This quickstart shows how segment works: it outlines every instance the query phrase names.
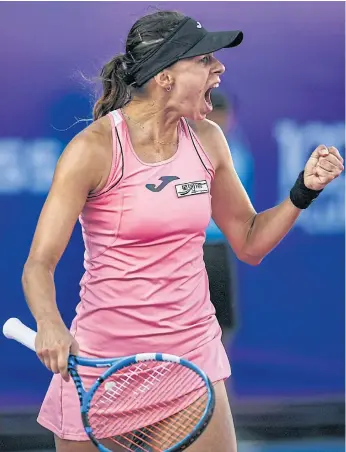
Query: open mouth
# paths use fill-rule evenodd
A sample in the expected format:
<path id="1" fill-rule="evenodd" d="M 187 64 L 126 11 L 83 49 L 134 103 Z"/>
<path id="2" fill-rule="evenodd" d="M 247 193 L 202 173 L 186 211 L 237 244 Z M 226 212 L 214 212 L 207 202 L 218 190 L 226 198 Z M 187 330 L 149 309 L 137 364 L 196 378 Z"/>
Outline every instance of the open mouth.
<path id="1" fill-rule="evenodd" d="M 205 93 L 205 100 L 208 105 L 212 106 L 211 95 L 211 93 L 213 88 L 209 88 Z"/>
<path id="2" fill-rule="evenodd" d="M 219 83 L 216 83 L 206 90 L 205 95 L 205 100 L 210 109 L 211 107 L 212 109 L 212 103 L 211 96 L 212 90 L 218 87 L 219 87 Z"/>

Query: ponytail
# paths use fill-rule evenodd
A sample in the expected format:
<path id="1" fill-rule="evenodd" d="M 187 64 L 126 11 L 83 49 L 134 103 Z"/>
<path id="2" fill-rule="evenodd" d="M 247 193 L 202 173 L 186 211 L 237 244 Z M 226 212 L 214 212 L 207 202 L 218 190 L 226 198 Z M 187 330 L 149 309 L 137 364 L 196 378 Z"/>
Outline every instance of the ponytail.
<path id="1" fill-rule="evenodd" d="M 103 89 L 103 93 L 99 99 L 95 103 L 93 111 L 93 119 L 96 120 L 106 115 L 112 111 L 124 107 L 131 99 L 131 95 L 134 90 L 138 93 L 142 89 L 137 86 L 131 71 L 134 67 L 134 65 L 146 60 L 149 54 L 159 48 L 162 42 L 179 24 L 183 20 L 185 16 L 179 13 L 170 11 L 159 11 L 143 17 L 136 22 L 132 27 L 127 38 L 126 45 L 126 53 L 118 55 L 104 65 L 100 73 Z"/>
<path id="2" fill-rule="evenodd" d="M 93 111 L 93 119 L 96 120 L 106 115 L 113 110 L 121 108 L 128 103 L 131 97 L 130 87 L 126 82 L 126 64 L 124 60 L 124 55 L 121 54 L 116 56 L 102 67 L 100 76 L 103 88 L 103 94 L 95 103 Z"/>

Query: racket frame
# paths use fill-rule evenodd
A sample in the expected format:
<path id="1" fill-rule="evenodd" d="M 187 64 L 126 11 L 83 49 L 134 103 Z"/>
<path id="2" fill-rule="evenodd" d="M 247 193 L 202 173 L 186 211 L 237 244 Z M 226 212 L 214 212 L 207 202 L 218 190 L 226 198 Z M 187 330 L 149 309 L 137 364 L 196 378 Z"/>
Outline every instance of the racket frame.
<path id="1" fill-rule="evenodd" d="M 177 452 L 185 449 L 199 437 L 208 424 L 214 412 L 215 406 L 215 391 L 211 381 L 204 371 L 196 365 L 189 361 L 174 355 L 162 353 L 143 353 L 125 357 L 105 359 L 96 359 L 70 355 L 68 359 L 68 370 L 76 387 L 80 403 L 81 416 L 84 428 L 86 433 L 90 439 L 101 452 L 112 452 L 100 443 L 94 435 L 88 419 L 88 412 L 90 407 L 90 403 L 95 393 L 102 383 L 110 376 L 116 372 L 128 366 L 143 361 L 152 361 L 177 363 L 190 369 L 200 376 L 205 385 L 207 391 L 208 399 L 206 406 L 200 420 L 187 436 L 164 452 Z M 15 340 L 35 352 L 35 342 L 36 332 L 24 324 L 17 318 L 9 318 L 3 326 L 3 333 L 6 338 Z M 77 370 L 77 366 L 82 366 L 96 368 L 108 368 L 102 375 L 99 376 L 87 392 Z"/>
<path id="2" fill-rule="evenodd" d="M 82 422 L 86 433 L 95 446 L 102 452 L 111 452 L 109 449 L 102 445 L 94 435 L 88 417 L 88 413 L 92 399 L 98 389 L 105 380 L 113 374 L 124 368 L 142 361 L 152 361 L 177 363 L 188 368 L 196 373 L 203 381 L 206 388 L 208 399 L 203 413 L 200 420 L 188 435 L 173 446 L 163 452 L 177 452 L 183 450 L 192 444 L 201 434 L 205 429 L 209 422 L 214 412 L 215 406 L 215 393 L 213 385 L 208 376 L 197 366 L 189 361 L 174 355 L 162 353 L 142 353 L 121 358 L 107 359 L 99 359 L 87 358 L 71 355 L 68 360 L 68 370 L 74 382 L 79 398 Z M 88 391 L 85 390 L 82 380 L 76 368 L 78 365 L 83 366 L 97 368 L 107 367 L 108 369 L 98 377 Z"/>

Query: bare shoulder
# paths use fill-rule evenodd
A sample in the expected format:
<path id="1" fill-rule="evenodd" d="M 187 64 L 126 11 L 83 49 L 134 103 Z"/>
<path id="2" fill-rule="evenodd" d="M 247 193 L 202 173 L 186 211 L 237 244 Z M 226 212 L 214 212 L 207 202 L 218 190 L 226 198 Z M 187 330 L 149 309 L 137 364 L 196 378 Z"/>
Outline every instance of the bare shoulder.
<path id="1" fill-rule="evenodd" d="M 109 153 L 111 148 L 112 142 L 111 125 L 109 119 L 104 117 L 94 122 L 76 135 L 69 143 L 64 152 L 68 152 L 78 154 L 83 151 L 84 157 L 98 157 L 102 158 L 104 153 L 105 154 Z"/>
<path id="2" fill-rule="evenodd" d="M 91 191 L 100 190 L 107 179 L 112 159 L 112 139 L 111 124 L 108 118 L 103 117 L 91 124 L 75 136 L 66 147 L 61 156 L 58 163 L 57 168 L 62 173 L 73 173 L 77 172 L 82 175 L 85 174 L 89 178 Z"/>
<path id="3" fill-rule="evenodd" d="M 229 158 L 230 153 L 226 138 L 220 127 L 214 122 L 205 118 L 204 120 L 192 122 L 192 121 L 188 123 L 194 131 L 200 141 L 203 148 L 208 155 L 216 169 L 221 165 L 225 158 Z"/>

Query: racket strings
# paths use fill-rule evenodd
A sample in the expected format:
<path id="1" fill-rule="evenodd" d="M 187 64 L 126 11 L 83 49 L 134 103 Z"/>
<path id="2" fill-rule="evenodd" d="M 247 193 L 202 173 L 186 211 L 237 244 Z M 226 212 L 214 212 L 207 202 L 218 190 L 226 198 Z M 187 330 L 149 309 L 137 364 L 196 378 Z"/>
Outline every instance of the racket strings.
<path id="1" fill-rule="evenodd" d="M 132 446 L 136 447 L 136 451 L 142 451 L 163 452 L 185 438 L 197 424 L 200 418 L 201 411 L 203 412 L 207 403 L 207 396 L 202 397 L 186 409 L 170 417 L 150 426 L 148 426 L 138 431 L 116 436 L 109 439 L 126 450 L 130 451 L 134 450 Z M 191 422 L 190 414 L 199 413 L 199 418 L 195 418 L 195 422 Z"/>
<path id="2" fill-rule="evenodd" d="M 89 420 L 94 436 L 99 439 L 107 439 L 126 450 L 161 452 L 185 438 L 195 428 L 205 411 L 208 401 L 203 380 L 193 371 L 176 363 L 162 363 L 145 361 L 132 365 L 113 375 L 102 384 L 93 397 L 89 413 Z"/>
<path id="3" fill-rule="evenodd" d="M 153 394 L 148 393 L 146 398 L 143 399 L 143 405 L 146 406 L 155 405 L 162 408 L 166 414 L 165 418 L 172 413 L 168 412 L 170 401 L 175 400 L 175 407 L 179 401 L 177 395 L 176 396 L 177 387 L 182 389 L 185 394 L 186 401 L 185 405 L 189 404 L 193 401 L 193 397 L 186 395 L 190 391 L 194 388 L 194 380 L 196 380 L 196 375 L 184 368 L 179 372 L 171 373 L 169 379 L 167 378 L 161 381 L 160 387 L 153 388 L 157 393 L 157 397 L 164 398 L 164 401 L 160 400 L 153 400 Z M 143 412 L 140 420 L 139 421 L 139 425 L 147 424 L 146 419 L 148 413 Z M 174 411 L 178 411 L 177 407 Z"/>
<path id="4" fill-rule="evenodd" d="M 123 397 L 128 396 L 135 400 L 131 401 L 140 400 L 137 396 L 139 392 L 143 394 L 146 390 L 148 391 L 155 381 L 159 383 L 163 381 L 164 374 L 171 370 L 167 367 L 162 373 L 159 368 L 153 369 L 149 377 L 144 377 L 139 374 L 143 371 L 149 372 L 142 364 L 135 369 L 128 368 L 125 376 L 122 376 L 120 372 L 117 375 L 117 382 L 110 379 L 104 384 L 109 388 L 108 390 L 106 386 L 106 394 L 99 391 L 100 392 L 95 403 L 93 404 L 94 414 L 98 414 L 103 410 L 102 404 L 111 403 L 121 396 Z M 161 380 L 157 377 L 160 376 Z"/>
<path id="5" fill-rule="evenodd" d="M 166 369 L 162 372 L 162 365 L 157 368 L 150 368 L 151 372 L 148 377 L 148 369 L 145 362 L 140 365 L 136 365 L 136 370 L 130 368 L 126 373 L 126 380 L 121 379 L 120 382 L 108 381 L 102 384 L 106 387 L 104 391 L 100 391 L 96 401 L 91 407 L 89 418 L 100 416 L 106 416 L 109 422 L 109 416 L 113 414 L 116 403 L 118 413 L 122 415 L 124 421 L 126 416 L 132 416 L 134 411 L 137 411 L 137 423 L 145 422 L 148 415 L 148 410 L 154 406 L 163 410 L 167 407 L 167 401 L 179 398 L 174 395 L 184 382 L 183 392 L 187 393 L 192 390 L 196 385 L 197 375 L 188 369 L 171 363 L 165 363 Z M 171 372 L 170 378 L 165 378 L 168 372 Z M 98 433 L 104 433 L 100 428 Z M 153 381 L 157 386 L 154 387 Z M 116 421 L 120 422 L 120 418 Z"/>
<path id="6" fill-rule="evenodd" d="M 190 433 L 200 420 L 201 412 L 197 413 L 199 414 L 198 418 L 191 418 L 190 415 L 195 411 L 199 411 L 188 408 L 175 415 L 163 420 L 156 424 L 154 424 L 154 429 L 150 429 L 151 433 L 150 440 L 152 444 L 158 443 L 160 447 L 160 451 L 168 448 L 185 438 Z"/>
<path id="7" fill-rule="evenodd" d="M 138 415 L 142 412 L 143 421 L 148 415 L 148 406 L 152 395 L 149 390 L 146 392 L 147 396 L 142 396 L 145 392 L 144 388 L 151 384 L 151 380 L 138 379 L 138 374 L 133 369 L 129 369 L 126 380 L 121 379 L 120 384 L 109 381 L 103 384 L 106 385 L 112 385 L 110 391 L 107 387 L 105 391 L 97 391 L 100 393 L 96 401 L 91 408 L 90 412 L 92 417 L 98 416 L 102 416 L 107 419 L 109 425 L 105 424 L 105 428 L 109 428 L 110 415 L 114 414 L 114 405 L 117 404 L 118 413 L 120 411 L 123 418 L 123 422 L 126 422 L 125 416 L 131 417 L 131 412 L 136 410 Z M 105 429 L 98 428 L 98 434 L 102 435 Z M 163 410 L 166 404 L 162 403 L 162 408 Z M 137 372 L 142 369 L 138 366 Z M 139 392 L 142 397 L 137 397 Z M 124 407 L 124 401 L 128 404 Z M 158 373 L 156 368 L 154 372 Z M 133 377 L 137 375 L 137 379 Z M 114 419 L 115 423 L 118 419 Z M 90 414 L 88 419 L 91 419 Z M 155 376 L 154 378 L 159 381 Z M 160 372 L 162 376 L 164 375 Z"/>

